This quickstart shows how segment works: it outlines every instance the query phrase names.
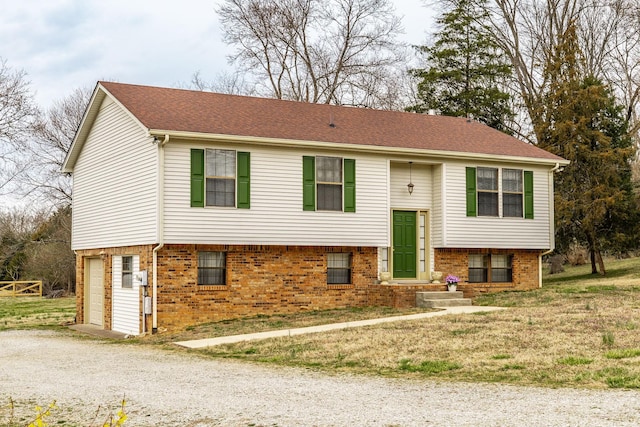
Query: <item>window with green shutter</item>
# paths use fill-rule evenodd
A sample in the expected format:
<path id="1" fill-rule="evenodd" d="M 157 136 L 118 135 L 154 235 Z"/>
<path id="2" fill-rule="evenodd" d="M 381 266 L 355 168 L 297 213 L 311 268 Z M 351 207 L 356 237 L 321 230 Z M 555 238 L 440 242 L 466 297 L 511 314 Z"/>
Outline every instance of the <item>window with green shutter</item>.
<path id="1" fill-rule="evenodd" d="M 481 216 L 494 216 L 533 219 L 534 215 L 533 172 L 507 168 L 502 169 L 481 167 L 466 167 L 466 215 L 470 217 Z M 500 210 L 498 204 L 499 196 L 502 201 Z M 499 189 L 498 185 L 499 178 L 502 183 Z"/>
<path id="2" fill-rule="evenodd" d="M 303 156 L 303 210 L 313 211 L 318 210 L 356 212 L 356 170 L 355 159 L 344 159 L 339 157 L 317 156 Z"/>
<path id="3" fill-rule="evenodd" d="M 190 198 L 192 207 L 217 206 L 236 207 L 246 209 L 250 208 L 250 152 L 238 152 L 234 150 L 212 149 L 191 149 L 191 193 Z"/>

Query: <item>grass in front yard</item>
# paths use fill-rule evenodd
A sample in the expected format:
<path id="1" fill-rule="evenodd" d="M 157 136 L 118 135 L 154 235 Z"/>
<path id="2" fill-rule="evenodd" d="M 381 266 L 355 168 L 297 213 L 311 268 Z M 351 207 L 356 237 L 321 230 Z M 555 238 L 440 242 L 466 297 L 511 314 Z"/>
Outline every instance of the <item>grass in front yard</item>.
<path id="1" fill-rule="evenodd" d="M 445 380 L 495 382 L 555 387 L 608 388 L 640 388 L 640 258 L 607 263 L 609 275 L 605 277 L 590 275 L 590 266 L 570 267 L 563 274 L 546 277 L 544 288 L 528 292 L 511 292 L 482 296 L 475 301 L 475 305 L 493 305 L 510 307 L 504 311 L 466 315 L 452 315 L 421 320 L 390 323 L 375 326 L 220 346 L 202 350 L 205 355 L 338 371 L 405 377 L 428 378 Z"/>
<path id="2" fill-rule="evenodd" d="M 188 327 L 183 331 L 175 333 L 163 333 L 143 338 L 148 342 L 163 343 L 168 342 L 200 339 L 277 330 L 308 327 L 332 323 L 350 322 L 383 317 L 388 317 L 434 311 L 434 309 L 422 308 L 415 308 L 399 309 L 387 307 L 360 307 L 352 308 L 312 311 L 288 314 L 272 315 L 262 315 L 239 319 L 206 323 Z"/>
<path id="3" fill-rule="evenodd" d="M 70 297 L 50 299 L 38 297 L 2 297 L 0 300 L 0 330 L 37 328 L 50 327 L 55 327 L 74 320 L 76 313 L 75 297 Z"/>

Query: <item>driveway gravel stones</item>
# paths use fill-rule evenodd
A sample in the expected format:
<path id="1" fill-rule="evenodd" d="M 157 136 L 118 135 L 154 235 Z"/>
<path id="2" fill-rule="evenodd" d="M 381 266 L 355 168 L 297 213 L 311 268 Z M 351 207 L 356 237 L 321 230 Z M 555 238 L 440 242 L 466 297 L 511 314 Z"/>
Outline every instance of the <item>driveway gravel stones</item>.
<path id="1" fill-rule="evenodd" d="M 35 403 L 44 406 L 56 399 L 58 407 L 50 418 L 52 425 L 97 425 L 110 410 L 115 414 L 122 398 L 126 398 L 127 426 L 469 426 L 640 426 L 640 395 L 639 391 L 552 389 L 469 383 L 443 383 L 424 380 L 392 379 L 340 374 L 332 375 L 301 369 L 275 367 L 232 361 L 207 359 L 184 351 L 171 351 L 127 344 L 81 339 L 62 333 L 46 331 L 0 331 L 0 426 L 9 419 L 9 397 L 16 401 L 15 420 L 33 416 Z M 102 410 L 96 422 L 93 421 L 98 407 Z"/>

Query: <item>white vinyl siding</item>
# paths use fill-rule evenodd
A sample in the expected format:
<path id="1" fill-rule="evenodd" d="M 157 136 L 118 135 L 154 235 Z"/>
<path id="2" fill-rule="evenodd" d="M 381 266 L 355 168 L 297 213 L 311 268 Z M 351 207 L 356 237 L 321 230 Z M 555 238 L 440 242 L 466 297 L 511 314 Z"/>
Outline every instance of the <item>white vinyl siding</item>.
<path id="1" fill-rule="evenodd" d="M 431 209 L 433 202 L 433 195 L 432 172 L 433 166 L 418 164 L 414 162 L 411 167 L 411 175 L 408 162 L 391 162 L 391 207 L 401 209 L 420 209 L 422 210 Z M 412 194 L 409 194 L 407 186 L 411 180 L 414 185 Z"/>
<path id="2" fill-rule="evenodd" d="M 548 249 L 553 246 L 550 239 L 549 195 L 548 187 L 549 167 L 542 168 L 531 165 L 505 164 L 474 164 L 473 167 L 483 167 L 524 169 L 533 171 L 533 179 L 535 219 L 500 217 L 466 217 L 466 206 L 465 167 L 471 165 L 460 162 L 447 164 L 446 171 L 446 186 L 445 190 L 446 200 L 446 238 L 443 242 L 443 247 L 476 248 Z M 498 203 L 502 203 L 501 196 Z"/>
<path id="3" fill-rule="evenodd" d="M 234 149 L 251 152 L 251 209 L 241 210 L 226 208 L 212 208 L 194 209 L 190 207 L 190 148 L 205 148 L 209 146 L 173 141 L 165 146 L 165 243 L 196 243 L 282 245 L 316 245 L 386 246 L 388 242 L 387 229 L 389 211 L 386 202 L 385 190 L 387 186 L 387 161 L 385 157 L 350 153 L 308 150 L 291 150 L 260 146 L 234 146 L 215 143 L 217 149 Z M 357 212 L 353 213 L 326 211 L 302 211 L 302 159 L 304 155 L 314 156 L 318 155 L 354 158 L 357 164 L 356 187 Z"/>
<path id="4" fill-rule="evenodd" d="M 113 296 L 112 303 L 112 330 L 123 333 L 137 336 L 140 332 L 140 299 L 139 282 L 132 280 L 132 285 L 130 288 L 124 287 L 122 282 L 123 276 L 123 256 L 113 256 L 112 261 L 112 292 Z M 132 271 L 133 275 L 137 274 L 140 268 L 139 261 L 139 255 L 131 256 L 132 260 Z"/>
<path id="5" fill-rule="evenodd" d="M 115 103 L 107 97 L 104 102 L 75 165 L 73 175 L 74 192 L 73 197 L 73 224 L 72 249 L 80 249 L 127 246 L 154 243 L 156 239 L 157 148 L 136 121 Z"/>
<path id="6" fill-rule="evenodd" d="M 433 166 L 433 171 L 432 175 L 433 179 L 432 187 L 433 201 L 432 209 L 430 210 L 431 230 L 431 240 L 434 247 L 442 245 L 443 239 L 443 216 L 444 208 L 443 201 L 444 197 L 443 193 L 444 189 L 443 179 L 443 174 L 445 169 L 443 165 Z"/>
<path id="7" fill-rule="evenodd" d="M 434 257 L 431 227 L 433 226 L 431 212 L 440 210 L 440 206 L 435 204 L 434 200 L 440 199 L 440 188 L 434 188 L 434 174 L 440 171 L 440 165 L 427 165 L 414 162 L 410 170 L 408 162 L 391 162 L 391 190 L 390 195 L 392 209 L 421 211 L 420 220 L 425 222 L 425 227 L 419 235 L 418 240 L 422 240 L 419 259 L 420 259 L 419 272 L 429 273 L 433 268 L 433 261 Z M 414 184 L 413 191 L 409 194 L 407 185 L 410 181 Z M 425 261 L 430 265 L 425 267 Z M 424 214 L 428 211 L 429 215 Z"/>

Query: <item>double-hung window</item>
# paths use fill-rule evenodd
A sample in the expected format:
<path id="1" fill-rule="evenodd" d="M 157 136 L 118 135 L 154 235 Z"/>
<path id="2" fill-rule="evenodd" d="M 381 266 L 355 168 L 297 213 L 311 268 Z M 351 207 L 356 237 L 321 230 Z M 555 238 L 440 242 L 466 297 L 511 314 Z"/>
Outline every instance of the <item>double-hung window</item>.
<path id="1" fill-rule="evenodd" d="M 488 282 L 488 256 L 479 254 L 469 254 L 469 283 L 483 283 Z"/>
<path id="2" fill-rule="evenodd" d="M 508 255 L 491 255 L 491 282 L 512 282 L 512 257 Z"/>
<path id="3" fill-rule="evenodd" d="M 351 253 L 327 253 L 327 284 L 351 284 Z"/>
<path id="4" fill-rule="evenodd" d="M 336 157 L 317 156 L 316 161 L 317 204 L 317 210 L 327 210 L 342 211 L 342 192 L 343 186 L 342 175 L 342 158 Z"/>
<path id="5" fill-rule="evenodd" d="M 250 153 L 224 149 L 191 149 L 191 193 L 190 198 L 192 207 L 202 207 L 206 206 L 248 208 L 250 207 Z"/>
<path id="6" fill-rule="evenodd" d="M 502 169 L 502 193 L 503 217 L 517 217 L 522 218 L 523 214 L 523 171 L 518 169 Z"/>
<path id="7" fill-rule="evenodd" d="M 198 253 L 198 285 L 226 285 L 226 252 L 206 252 L 202 251 Z"/>
<path id="8" fill-rule="evenodd" d="M 312 211 L 330 211 L 355 212 L 356 200 L 355 182 L 356 176 L 354 159 L 347 159 L 339 157 L 321 156 L 303 156 L 303 210 Z"/>
<path id="9" fill-rule="evenodd" d="M 206 149 L 206 196 L 205 198 L 207 206 L 218 206 L 235 207 L 236 180 L 236 153 L 234 150 L 212 149 Z"/>
<path id="10" fill-rule="evenodd" d="M 477 168 L 478 216 L 498 216 L 498 169 L 492 168 L 482 168 Z"/>

